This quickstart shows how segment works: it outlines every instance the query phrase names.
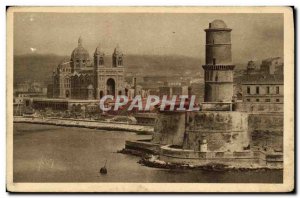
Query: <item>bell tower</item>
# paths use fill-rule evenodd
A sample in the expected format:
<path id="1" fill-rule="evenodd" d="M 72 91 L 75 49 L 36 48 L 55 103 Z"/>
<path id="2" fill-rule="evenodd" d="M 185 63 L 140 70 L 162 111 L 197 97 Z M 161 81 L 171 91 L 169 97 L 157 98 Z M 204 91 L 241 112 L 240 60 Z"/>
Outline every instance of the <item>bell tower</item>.
<path id="1" fill-rule="evenodd" d="M 120 49 L 119 45 L 117 45 L 117 46 L 114 50 L 114 52 L 112 56 L 112 66 L 115 67 L 123 66 L 123 54 L 121 50 Z"/>
<path id="2" fill-rule="evenodd" d="M 99 44 L 95 51 L 94 56 L 94 66 L 95 68 L 100 67 L 104 67 L 104 56 L 105 54 L 101 51 L 100 46 Z"/>
<path id="3" fill-rule="evenodd" d="M 202 66 L 205 72 L 205 91 L 204 102 L 231 102 L 233 95 L 233 71 L 235 66 L 232 64 L 231 45 L 231 33 L 232 29 L 228 28 L 224 21 L 220 20 L 215 20 L 209 24 L 209 28 L 205 29 L 206 35 L 206 54 L 205 65 Z"/>

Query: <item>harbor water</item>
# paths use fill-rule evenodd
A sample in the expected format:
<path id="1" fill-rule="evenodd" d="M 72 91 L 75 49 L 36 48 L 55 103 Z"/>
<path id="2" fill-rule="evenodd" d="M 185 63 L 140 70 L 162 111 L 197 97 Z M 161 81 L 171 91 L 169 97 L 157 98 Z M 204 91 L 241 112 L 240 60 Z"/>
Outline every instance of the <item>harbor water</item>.
<path id="1" fill-rule="evenodd" d="M 187 182 L 200 183 L 282 183 L 283 175 L 283 170 L 257 170 L 247 171 L 235 170 L 223 172 L 218 172 L 199 170 L 173 170 L 153 168 L 144 166 L 138 163 L 140 158 L 136 156 L 122 154 L 116 152 L 124 148 L 125 140 L 135 140 L 150 137 L 146 135 L 138 135 L 132 132 L 116 131 L 108 131 L 84 128 L 66 127 L 21 123 L 14 123 L 13 163 L 14 182 L 137 182 L 141 183 L 146 182 L 176 182 L 183 183 Z M 102 175 L 98 172 L 107 159 L 107 175 Z"/>

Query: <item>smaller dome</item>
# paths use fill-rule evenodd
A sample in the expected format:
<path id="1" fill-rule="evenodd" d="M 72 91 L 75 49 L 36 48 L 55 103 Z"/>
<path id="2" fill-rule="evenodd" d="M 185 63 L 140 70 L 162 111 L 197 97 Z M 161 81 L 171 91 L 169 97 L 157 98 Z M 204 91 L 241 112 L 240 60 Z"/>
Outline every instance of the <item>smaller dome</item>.
<path id="1" fill-rule="evenodd" d="M 212 29 L 218 29 L 227 28 L 227 27 L 226 23 L 222 20 L 217 19 L 215 20 L 209 24 L 209 28 Z"/>

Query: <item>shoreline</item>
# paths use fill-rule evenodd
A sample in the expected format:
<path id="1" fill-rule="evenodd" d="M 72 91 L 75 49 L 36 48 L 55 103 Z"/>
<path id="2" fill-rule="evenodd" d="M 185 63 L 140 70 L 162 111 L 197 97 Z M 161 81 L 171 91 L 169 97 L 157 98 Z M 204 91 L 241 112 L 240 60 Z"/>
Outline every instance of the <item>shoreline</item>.
<path id="1" fill-rule="evenodd" d="M 170 169 L 168 170 L 175 169 L 188 169 L 212 171 L 220 172 L 223 171 L 255 171 L 276 170 L 282 170 L 284 169 L 280 167 L 264 166 L 255 165 L 243 166 L 237 166 L 227 165 L 219 163 L 209 163 L 205 165 L 193 165 L 181 163 L 172 163 L 163 161 L 159 159 L 157 154 L 150 154 L 146 152 L 142 151 L 138 151 L 130 149 L 123 149 L 116 152 L 121 153 L 127 155 L 131 155 L 140 157 L 139 164 L 149 167 L 153 168 Z"/>
<path id="2" fill-rule="evenodd" d="M 15 123 L 28 123 L 33 124 L 52 125 L 70 127 L 86 128 L 93 129 L 109 130 L 110 131 L 115 130 L 119 131 L 123 131 L 134 132 L 138 134 L 147 134 L 151 135 L 153 132 L 154 128 L 150 126 L 139 125 L 133 124 L 129 124 L 117 122 L 102 122 L 91 120 L 78 120 L 74 119 L 54 118 L 32 118 L 18 117 L 14 116 L 13 121 Z"/>

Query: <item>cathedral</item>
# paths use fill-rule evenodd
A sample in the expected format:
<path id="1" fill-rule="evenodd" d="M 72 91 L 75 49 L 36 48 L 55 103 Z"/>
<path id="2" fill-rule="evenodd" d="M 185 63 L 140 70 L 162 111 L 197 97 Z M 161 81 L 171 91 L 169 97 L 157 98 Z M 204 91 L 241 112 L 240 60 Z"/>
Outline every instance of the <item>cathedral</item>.
<path id="1" fill-rule="evenodd" d="M 99 45 L 94 52 L 93 60 L 91 60 L 88 51 L 83 46 L 83 44 L 81 36 L 78 40 L 78 45 L 72 52 L 70 59 L 64 61 L 60 64 L 58 66 L 54 72 L 52 77 L 53 83 L 48 90 L 48 96 L 55 98 L 90 100 L 99 99 L 106 95 L 113 95 L 113 96 L 125 94 L 124 78 L 123 54 L 118 45 L 114 50 L 112 57 L 112 65 L 106 65 L 104 59 L 104 54 Z"/>

